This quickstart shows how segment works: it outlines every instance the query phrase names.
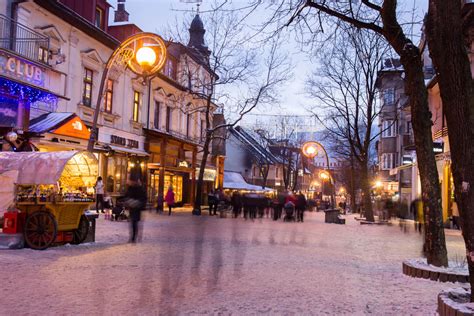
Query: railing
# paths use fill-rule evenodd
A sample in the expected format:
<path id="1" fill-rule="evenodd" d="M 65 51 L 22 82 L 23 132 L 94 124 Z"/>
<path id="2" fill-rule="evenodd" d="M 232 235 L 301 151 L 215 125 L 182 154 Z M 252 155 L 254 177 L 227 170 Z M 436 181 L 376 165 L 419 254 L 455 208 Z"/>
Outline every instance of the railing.
<path id="1" fill-rule="evenodd" d="M 0 48 L 2 48 L 16 53 L 31 60 L 47 64 L 49 51 L 49 38 L 40 34 L 29 28 L 9 18 L 4 15 L 0 14 Z"/>
<path id="2" fill-rule="evenodd" d="M 160 127 L 159 128 L 155 127 L 154 128 L 154 129 L 163 133 L 166 133 L 176 138 L 184 141 L 188 141 L 196 144 L 200 144 L 204 143 L 204 139 L 202 139 L 198 136 L 194 136 L 188 135 L 178 132 L 172 130 L 166 131 L 166 128 Z"/>

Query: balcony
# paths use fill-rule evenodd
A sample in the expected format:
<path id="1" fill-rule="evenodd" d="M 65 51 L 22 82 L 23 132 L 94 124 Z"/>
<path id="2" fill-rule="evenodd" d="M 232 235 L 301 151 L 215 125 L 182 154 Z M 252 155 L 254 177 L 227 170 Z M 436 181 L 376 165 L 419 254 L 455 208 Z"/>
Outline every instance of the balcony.
<path id="1" fill-rule="evenodd" d="M 34 61 L 48 65 L 49 45 L 49 38 L 36 32 L 33 30 L 1 14 L 0 15 L 0 49 L 4 49 Z"/>

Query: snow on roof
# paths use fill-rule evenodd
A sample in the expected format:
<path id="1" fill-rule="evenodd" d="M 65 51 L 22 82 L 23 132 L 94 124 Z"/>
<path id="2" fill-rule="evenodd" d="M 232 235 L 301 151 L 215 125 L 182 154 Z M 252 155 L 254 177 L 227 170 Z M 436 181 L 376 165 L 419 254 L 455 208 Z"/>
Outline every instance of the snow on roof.
<path id="1" fill-rule="evenodd" d="M 30 121 L 30 125 L 29 130 L 30 132 L 39 133 L 43 133 L 52 130 L 73 118 L 75 115 L 75 113 L 71 113 L 65 112 L 66 113 L 59 112 L 50 113 L 44 114 Z"/>
<path id="2" fill-rule="evenodd" d="M 229 171 L 224 171 L 224 182 L 223 187 L 226 189 L 247 190 L 252 191 L 273 191 L 273 189 L 269 188 L 268 187 L 262 188 L 262 186 L 254 185 L 247 183 L 241 174 L 237 172 Z"/>

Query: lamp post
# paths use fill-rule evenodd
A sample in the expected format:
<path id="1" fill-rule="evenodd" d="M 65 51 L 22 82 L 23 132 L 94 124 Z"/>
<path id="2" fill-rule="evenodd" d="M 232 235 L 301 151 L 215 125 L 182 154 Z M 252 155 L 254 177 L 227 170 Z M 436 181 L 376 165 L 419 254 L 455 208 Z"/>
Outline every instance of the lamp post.
<path id="1" fill-rule="evenodd" d="M 320 177 L 323 181 L 324 186 L 324 180 L 329 179 L 333 187 L 333 192 L 331 195 L 331 207 L 334 208 L 335 206 L 335 196 L 334 192 L 335 188 L 335 183 L 334 179 L 329 171 L 329 157 L 326 150 L 322 144 L 316 141 L 307 141 L 302 146 L 302 152 L 304 156 L 313 159 L 318 155 L 318 148 L 322 149 L 326 158 L 326 164 L 327 170 L 320 173 Z"/>
<path id="2" fill-rule="evenodd" d="M 144 78 L 144 80 L 156 74 L 164 65 L 166 58 L 166 47 L 164 42 L 159 35 L 153 33 L 143 32 L 131 36 L 124 40 L 114 51 L 109 58 L 107 62 L 101 78 L 90 136 L 88 144 L 88 151 L 92 152 L 97 138 L 97 123 L 101 105 L 104 94 L 104 88 L 110 73 L 115 71 L 120 74 L 127 69 Z"/>

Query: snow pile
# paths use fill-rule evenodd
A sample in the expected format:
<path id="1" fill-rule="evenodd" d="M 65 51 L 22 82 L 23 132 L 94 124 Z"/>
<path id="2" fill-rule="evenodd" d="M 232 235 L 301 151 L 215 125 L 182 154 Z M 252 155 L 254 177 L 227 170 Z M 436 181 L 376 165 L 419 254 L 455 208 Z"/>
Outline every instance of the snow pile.
<path id="1" fill-rule="evenodd" d="M 474 303 L 470 302 L 470 288 L 451 288 L 442 291 L 439 296 L 443 303 L 444 304 L 449 306 L 453 309 L 464 314 L 474 314 Z"/>
<path id="2" fill-rule="evenodd" d="M 455 261 L 448 261 L 448 267 L 439 267 L 431 265 L 428 265 L 426 258 L 418 258 L 416 259 L 409 259 L 404 262 L 408 265 L 421 270 L 425 270 L 433 272 L 444 273 L 467 276 L 469 275 L 468 268 L 466 264 L 461 264 Z"/>

